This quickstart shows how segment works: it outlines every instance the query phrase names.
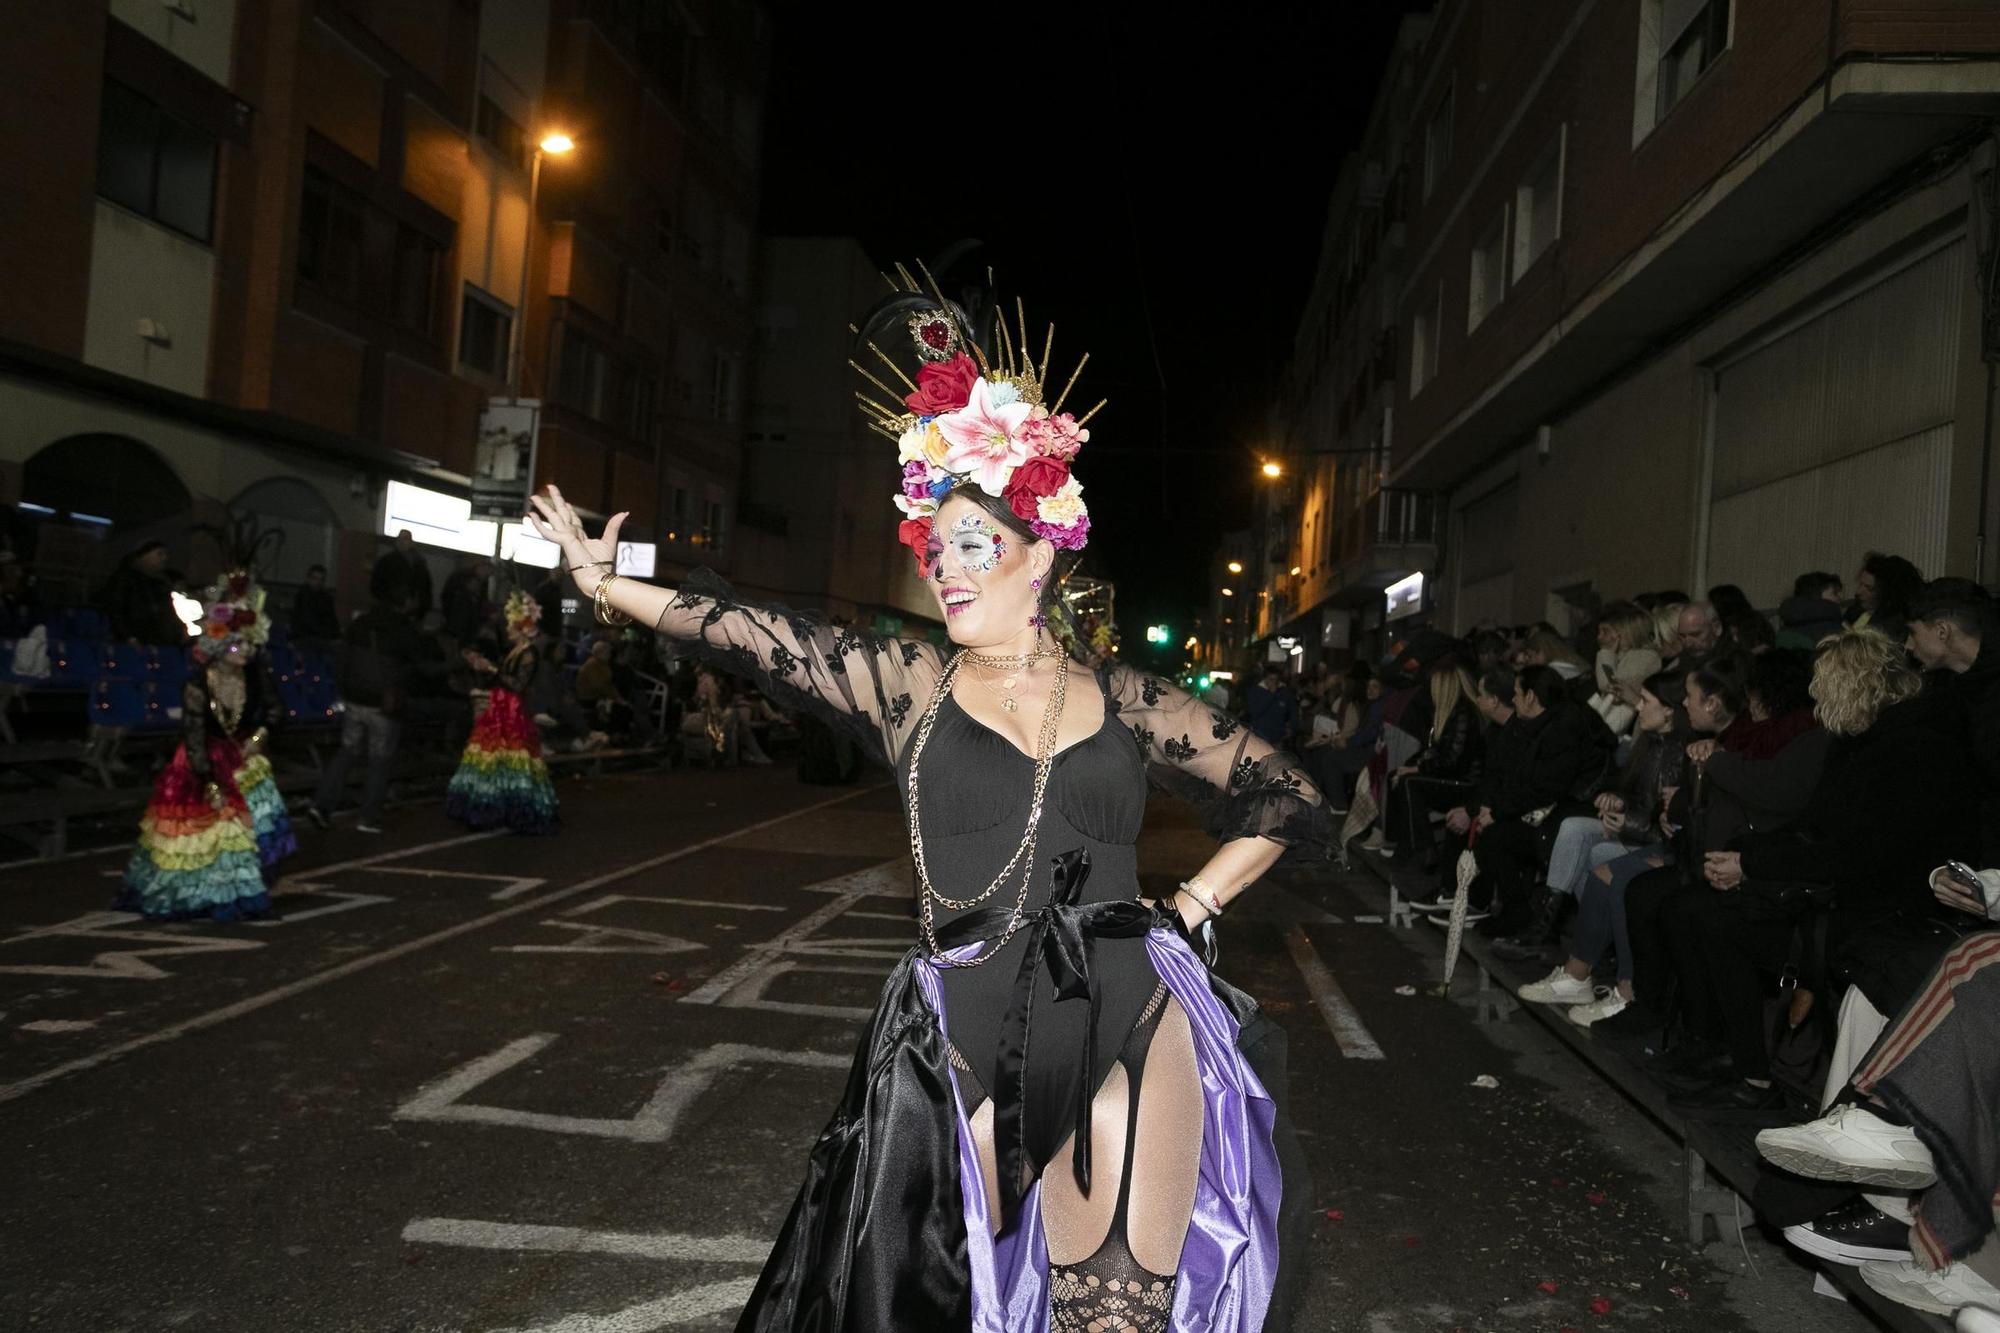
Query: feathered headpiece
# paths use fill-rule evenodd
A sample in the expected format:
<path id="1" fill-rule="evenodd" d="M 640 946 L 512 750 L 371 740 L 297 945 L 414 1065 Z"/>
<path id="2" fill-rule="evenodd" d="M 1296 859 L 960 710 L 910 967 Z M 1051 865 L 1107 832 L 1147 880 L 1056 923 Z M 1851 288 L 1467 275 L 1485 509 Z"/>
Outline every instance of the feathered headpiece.
<path id="1" fill-rule="evenodd" d="M 909 391 L 901 395 L 856 359 L 848 362 L 886 401 L 858 389 L 855 396 L 872 429 L 896 441 L 904 478 L 894 502 L 904 516 L 898 537 L 926 567 L 936 507 L 955 486 L 974 483 L 989 495 L 1006 499 L 1012 512 L 1041 537 L 1066 550 L 1081 550 L 1086 543 L 1090 518 L 1071 464 L 1090 434 L 1084 425 L 1104 404 L 1100 402 L 1080 419 L 1060 409 L 1089 356 L 1085 354 L 1052 404 L 1044 401 L 1054 330 L 1047 329 L 1039 362 L 1032 357 L 1024 308 L 1017 298 L 1018 347 L 1005 315 L 986 299 L 963 303 L 950 300 L 921 262 L 922 285 L 899 263 L 888 281 L 894 292 L 854 331 L 858 342 Z M 899 324 L 907 331 L 919 362 L 914 382 L 873 340 L 877 332 Z"/>
<path id="2" fill-rule="evenodd" d="M 223 550 L 226 571 L 204 594 L 205 613 L 192 647 L 196 655 L 206 661 L 258 652 L 268 643 L 271 621 L 265 610 L 266 593 L 253 576 L 263 555 L 281 549 L 286 535 L 281 529 L 262 530 L 254 514 L 230 511 L 228 525 L 196 524 L 191 531 L 208 536 Z"/>
<path id="3" fill-rule="evenodd" d="M 504 617 L 509 632 L 533 633 L 538 626 L 541 613 L 540 603 L 523 590 L 517 588 L 509 594 L 504 606 Z"/>

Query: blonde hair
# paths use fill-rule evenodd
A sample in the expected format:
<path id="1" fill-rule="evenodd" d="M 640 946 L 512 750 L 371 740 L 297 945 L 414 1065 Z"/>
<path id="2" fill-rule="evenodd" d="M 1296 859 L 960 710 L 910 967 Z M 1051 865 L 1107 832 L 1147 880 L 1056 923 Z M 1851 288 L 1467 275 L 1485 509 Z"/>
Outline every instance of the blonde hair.
<path id="1" fill-rule="evenodd" d="M 1678 645 L 1680 638 L 1678 623 L 1680 615 L 1689 603 L 1675 602 L 1659 606 L 1652 612 L 1651 645 L 1664 653 L 1665 648 L 1670 644 Z"/>
<path id="2" fill-rule="evenodd" d="M 1816 659 L 1809 692 L 1814 701 L 1814 716 L 1829 733 L 1842 736 L 1860 735 L 1871 727 L 1885 708 L 1919 694 L 1923 678 L 1907 663 L 1902 647 L 1874 628 L 1849 629 L 1824 640 Z"/>
<path id="3" fill-rule="evenodd" d="M 1429 682 L 1429 692 L 1433 707 L 1433 714 L 1429 739 L 1436 740 L 1460 701 L 1471 699 L 1475 692 L 1475 685 L 1469 673 L 1461 666 L 1454 663 L 1448 667 L 1440 666 L 1432 671 Z"/>
<path id="4" fill-rule="evenodd" d="M 1644 646 L 1652 646 L 1654 639 L 1654 626 L 1652 617 L 1644 610 L 1632 603 L 1607 613 L 1601 622 L 1610 632 L 1615 651 L 1622 653 Z"/>
<path id="5" fill-rule="evenodd" d="M 1523 645 L 1523 651 L 1535 653 L 1540 657 L 1542 665 L 1551 665 L 1560 662 L 1582 669 L 1585 665 L 1568 642 L 1549 628 L 1534 630 Z"/>

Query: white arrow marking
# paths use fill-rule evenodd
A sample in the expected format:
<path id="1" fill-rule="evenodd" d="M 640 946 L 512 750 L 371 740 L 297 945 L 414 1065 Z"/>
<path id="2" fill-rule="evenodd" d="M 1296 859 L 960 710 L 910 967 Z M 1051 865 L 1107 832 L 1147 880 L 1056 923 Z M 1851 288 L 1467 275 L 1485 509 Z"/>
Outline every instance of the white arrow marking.
<path id="1" fill-rule="evenodd" d="M 323 895 L 343 900 L 330 905 L 299 911 L 288 911 L 281 918 L 253 921 L 246 924 L 256 927 L 265 928 L 293 924 L 321 916 L 343 912 L 371 905 L 396 901 L 389 896 L 340 892 L 324 889 Z"/>
<path id="2" fill-rule="evenodd" d="M 755 1287 L 755 1278 L 741 1278 L 698 1286 L 603 1316 L 578 1314 L 566 1316 L 552 1323 L 508 1330 L 498 1330 L 494 1333 L 650 1333 L 663 1327 L 742 1309 Z"/>
<path id="3" fill-rule="evenodd" d="M 575 944 L 530 944 L 492 947 L 495 952 L 586 954 L 666 954 L 704 950 L 705 945 L 674 936 L 632 928 L 599 926 L 586 923 L 549 920 L 538 923 L 545 927 L 576 932 Z M 621 945 L 610 943 L 623 940 L 635 942 Z"/>
<path id="4" fill-rule="evenodd" d="M 705 1237 L 676 1233 L 635 1233 L 587 1230 L 583 1228 L 443 1218 L 414 1219 L 402 1232 L 403 1241 L 498 1250 L 562 1253 L 592 1253 L 651 1260 L 761 1264 L 771 1249 L 770 1241 L 742 1236 Z"/>

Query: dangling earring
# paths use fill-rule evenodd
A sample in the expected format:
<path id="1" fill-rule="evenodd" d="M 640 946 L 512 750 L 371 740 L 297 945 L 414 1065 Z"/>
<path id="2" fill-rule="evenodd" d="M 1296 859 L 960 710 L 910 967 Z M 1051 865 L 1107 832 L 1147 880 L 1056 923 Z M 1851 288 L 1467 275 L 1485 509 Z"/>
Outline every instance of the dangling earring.
<path id="1" fill-rule="evenodd" d="M 1038 591 L 1041 586 L 1041 579 L 1037 577 L 1031 580 L 1031 589 Z"/>

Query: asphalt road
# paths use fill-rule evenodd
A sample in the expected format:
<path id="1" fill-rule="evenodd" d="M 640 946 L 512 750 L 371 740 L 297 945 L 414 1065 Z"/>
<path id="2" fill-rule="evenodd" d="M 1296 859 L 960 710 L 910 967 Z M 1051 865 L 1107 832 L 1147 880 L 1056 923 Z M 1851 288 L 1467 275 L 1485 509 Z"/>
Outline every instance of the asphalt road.
<path id="1" fill-rule="evenodd" d="M 303 830 L 276 925 L 160 926 L 108 911 L 121 855 L 0 868 L 0 1329 L 588 1333 L 730 1328 L 834 1099 L 880 979 L 912 938 L 900 811 L 887 787 L 805 788 L 782 768 L 563 781 L 563 828 L 551 838 L 466 837 L 429 804 L 395 811 L 385 835 Z M 1770 1244 L 1697 1248 L 1678 1238 L 1676 1156 L 1650 1126 L 1532 1023 L 1480 1026 L 1469 1004 L 1398 993 L 1436 975 L 1437 939 L 1362 919 L 1381 908 L 1372 878 L 1328 871 L 1277 874 L 1229 918 L 1221 971 L 1262 999 L 1292 1034 L 1293 1111 L 1316 1176 L 1313 1270 L 1297 1330 L 1847 1330 L 1867 1327 Z M 1165 886 L 1200 862 L 1205 844 L 1185 810 L 1159 799 L 1150 812 L 1141 869 Z"/>

